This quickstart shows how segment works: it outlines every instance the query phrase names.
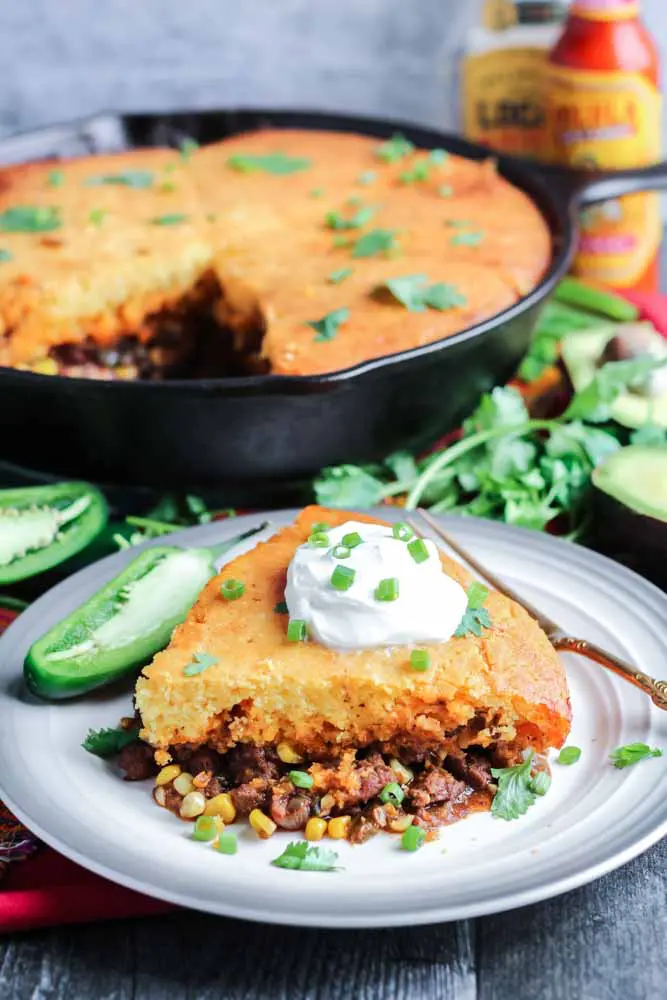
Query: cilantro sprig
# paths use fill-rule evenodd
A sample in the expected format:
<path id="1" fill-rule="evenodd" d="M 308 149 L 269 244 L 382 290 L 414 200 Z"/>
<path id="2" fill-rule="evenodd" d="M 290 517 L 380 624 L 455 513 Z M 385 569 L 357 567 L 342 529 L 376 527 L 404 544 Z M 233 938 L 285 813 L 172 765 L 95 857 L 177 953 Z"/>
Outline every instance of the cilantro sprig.
<path id="1" fill-rule="evenodd" d="M 549 774 L 538 770 L 533 776 L 534 762 L 534 752 L 530 751 L 522 763 L 508 768 L 492 768 L 491 773 L 497 784 L 497 790 L 494 796 L 491 812 L 494 817 L 508 821 L 518 819 L 525 814 L 538 798 L 546 793 L 550 784 Z"/>
<path id="2" fill-rule="evenodd" d="M 610 760 L 614 767 L 621 769 L 626 768 L 647 759 L 662 757 L 664 751 L 660 748 L 653 748 L 646 744 L 639 742 L 617 747 L 610 755 Z"/>
<path id="3" fill-rule="evenodd" d="M 466 297 L 453 285 L 441 282 L 429 284 L 426 276 L 422 274 L 415 274 L 395 278 L 387 280 L 384 286 L 398 302 L 411 312 L 422 312 L 429 308 L 442 311 L 452 308 L 463 306 L 467 303 Z"/>
<path id="4" fill-rule="evenodd" d="M 467 608 L 461 621 L 454 634 L 457 637 L 463 637 L 467 635 L 481 636 L 483 629 L 488 629 L 492 627 L 492 622 L 489 612 L 484 606 L 489 593 L 488 588 L 475 580 L 467 590 L 468 603 Z"/>
<path id="5" fill-rule="evenodd" d="M 325 225 L 332 230 L 343 231 L 355 229 L 363 227 L 375 215 L 377 210 L 374 206 L 366 205 L 362 205 L 351 215 L 345 216 L 340 212 L 336 210 L 332 210 L 326 213 L 325 218 Z"/>
<path id="6" fill-rule="evenodd" d="M 290 842 L 282 854 L 272 860 L 271 864 L 280 868 L 295 870 L 317 872 L 330 872 L 338 869 L 338 854 L 330 849 L 310 844 L 307 840 Z"/>
<path id="7" fill-rule="evenodd" d="M 124 729 L 120 728 L 103 728 L 96 731 L 91 729 L 82 744 L 83 748 L 92 754 L 102 758 L 107 758 L 117 755 L 123 748 L 139 739 L 139 728 Z"/>

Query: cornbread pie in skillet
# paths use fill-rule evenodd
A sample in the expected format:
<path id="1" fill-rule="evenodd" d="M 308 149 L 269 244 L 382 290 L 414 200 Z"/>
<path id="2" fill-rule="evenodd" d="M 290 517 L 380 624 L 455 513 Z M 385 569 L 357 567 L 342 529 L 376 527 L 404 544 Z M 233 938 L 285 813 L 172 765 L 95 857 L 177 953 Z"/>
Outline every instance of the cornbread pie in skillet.
<path id="1" fill-rule="evenodd" d="M 398 834 L 413 826 L 428 833 L 475 810 L 494 808 L 503 774 L 523 768 L 528 779 L 547 778 L 546 751 L 561 747 L 570 729 L 569 693 L 563 667 L 544 633 L 522 608 L 496 591 L 472 597 L 480 587 L 463 567 L 402 526 L 393 526 L 361 514 L 308 506 L 289 526 L 226 565 L 207 585 L 184 623 L 176 628 L 169 646 L 154 657 L 137 681 L 135 699 L 143 740 L 122 750 L 120 764 L 129 779 L 157 772 L 154 796 L 159 804 L 188 819 L 211 815 L 229 822 L 246 815 L 261 837 L 280 829 L 297 830 L 341 820 L 336 833 L 358 844 L 382 828 Z M 428 605 L 428 593 L 440 580 L 453 596 L 462 588 L 463 597 L 445 641 L 416 641 L 363 647 L 364 637 L 353 639 L 355 609 L 376 606 L 390 629 L 399 629 L 405 606 Z M 294 620 L 293 609 L 308 606 L 297 598 L 311 562 L 326 584 L 311 606 L 335 608 L 351 594 L 348 616 L 351 649 L 337 647 L 316 612 L 310 623 Z M 383 569 L 377 553 L 390 549 L 409 572 L 393 581 L 384 579 L 356 599 L 350 585 L 366 548 L 366 569 L 357 569 L 357 585 Z M 430 583 L 421 593 L 408 592 L 427 570 Z M 376 625 L 363 614 L 371 637 Z"/>
<path id="2" fill-rule="evenodd" d="M 314 375 L 342 370 L 362 362 L 432 343 L 490 318 L 516 303 L 539 283 L 549 266 L 552 250 L 549 228 L 537 205 L 496 171 L 493 161 L 474 161 L 439 150 L 420 150 L 401 137 L 385 142 L 362 135 L 299 129 L 263 129 L 194 150 L 145 149 L 74 160 L 12 166 L 0 171 L 0 364 L 44 373 L 127 380 L 243 374 Z"/>

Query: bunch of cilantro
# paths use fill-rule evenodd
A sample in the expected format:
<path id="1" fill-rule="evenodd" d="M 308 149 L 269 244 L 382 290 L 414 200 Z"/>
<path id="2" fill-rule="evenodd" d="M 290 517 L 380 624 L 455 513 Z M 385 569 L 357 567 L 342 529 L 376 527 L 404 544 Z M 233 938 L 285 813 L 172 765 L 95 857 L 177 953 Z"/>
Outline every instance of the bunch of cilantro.
<path id="1" fill-rule="evenodd" d="M 574 539 L 584 533 L 589 515 L 588 502 L 592 470 L 613 452 L 627 443 L 661 444 L 667 440 L 663 430 L 648 424 L 631 434 L 611 420 L 610 406 L 622 391 L 643 386 L 650 372 L 665 362 L 643 357 L 628 361 L 609 362 L 600 368 L 592 382 L 574 395 L 563 415 L 552 419 L 532 419 L 519 391 L 511 387 L 499 387 L 483 397 L 473 414 L 463 423 L 462 436 L 453 444 L 420 459 L 406 452 L 394 454 L 378 465 L 364 466 L 345 465 L 324 469 L 313 485 L 318 504 L 342 508 L 369 508 L 389 498 L 404 495 L 406 508 L 427 507 L 434 511 L 482 517 L 540 530 L 559 517 L 565 521 L 564 532 Z"/>

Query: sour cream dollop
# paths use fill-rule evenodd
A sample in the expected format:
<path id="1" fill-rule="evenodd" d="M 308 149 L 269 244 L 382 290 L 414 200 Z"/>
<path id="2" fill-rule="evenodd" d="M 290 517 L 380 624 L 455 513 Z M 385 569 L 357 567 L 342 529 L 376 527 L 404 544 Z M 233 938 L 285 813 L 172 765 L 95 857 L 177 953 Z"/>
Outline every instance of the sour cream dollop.
<path id="1" fill-rule="evenodd" d="M 316 547 L 308 542 L 298 547 L 288 569 L 285 597 L 290 619 L 305 620 L 313 638 L 329 648 L 348 650 L 446 641 L 452 637 L 466 611 L 467 597 L 464 588 L 443 571 L 437 547 L 429 540 L 423 540 L 429 557 L 418 563 L 411 555 L 406 542 L 393 537 L 392 527 L 351 521 L 326 532 L 329 541 L 325 547 Z M 379 582 L 388 579 L 398 580 L 399 597 L 392 601 L 379 601 L 375 595 Z M 339 590 L 330 582 L 337 565 L 354 570 L 354 579 L 348 590 Z M 351 549 L 348 558 L 337 558 L 333 552 L 345 536 L 357 532 L 363 541 Z"/>

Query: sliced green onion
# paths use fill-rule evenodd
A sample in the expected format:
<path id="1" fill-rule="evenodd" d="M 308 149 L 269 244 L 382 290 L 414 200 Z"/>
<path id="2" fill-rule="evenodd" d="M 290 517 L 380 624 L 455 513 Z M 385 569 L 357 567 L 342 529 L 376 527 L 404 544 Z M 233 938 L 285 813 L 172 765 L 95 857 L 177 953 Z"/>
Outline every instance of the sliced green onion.
<path id="1" fill-rule="evenodd" d="M 339 559 L 344 559 L 348 558 L 351 554 L 351 550 L 349 547 L 339 544 L 332 549 L 332 554 L 334 558 Z"/>
<path id="2" fill-rule="evenodd" d="M 288 776 L 291 782 L 298 788 L 307 789 L 311 788 L 314 782 L 313 777 L 305 771 L 293 770 L 289 772 Z"/>
<path id="3" fill-rule="evenodd" d="M 394 525 L 392 529 L 392 534 L 395 539 L 406 542 L 413 538 L 414 532 L 409 525 L 403 522 Z"/>
<path id="4" fill-rule="evenodd" d="M 231 831 L 226 831 L 221 833 L 214 846 L 216 850 L 220 853 L 228 855 L 233 855 L 237 853 L 238 847 L 236 834 Z"/>
<path id="5" fill-rule="evenodd" d="M 237 579 L 230 579 L 223 582 L 220 589 L 223 598 L 230 601 L 238 599 L 245 593 L 245 584 L 241 581 Z"/>
<path id="6" fill-rule="evenodd" d="M 214 816 L 201 815 L 196 820 L 192 834 L 192 838 L 198 841 L 209 842 L 214 840 L 218 833 L 218 825 Z"/>
<path id="7" fill-rule="evenodd" d="M 399 582 L 397 578 L 387 578 L 380 581 L 375 591 L 374 597 L 378 601 L 388 602 L 397 600 L 399 595 Z"/>
<path id="8" fill-rule="evenodd" d="M 342 544 L 347 547 L 351 549 L 357 546 L 363 542 L 362 538 L 358 532 L 353 532 L 347 534 L 343 536 L 342 540 Z"/>
<path id="9" fill-rule="evenodd" d="M 580 748 L 575 746 L 567 746 L 562 749 L 557 757 L 557 761 L 559 764 L 569 766 L 579 761 L 582 752 Z"/>
<path id="10" fill-rule="evenodd" d="M 428 671 L 430 664 L 430 654 L 428 650 L 416 649 L 411 652 L 410 659 L 410 666 L 414 671 L 423 672 Z"/>
<path id="11" fill-rule="evenodd" d="M 325 548 L 329 547 L 329 537 L 325 532 L 320 531 L 314 532 L 309 536 L 308 542 L 310 546 L 315 547 Z"/>
<path id="12" fill-rule="evenodd" d="M 287 639 L 291 642 L 299 642 L 304 641 L 307 637 L 307 624 L 304 620 L 296 619 L 289 620 L 287 631 Z"/>
<path id="13" fill-rule="evenodd" d="M 318 533 L 324 533 L 330 530 L 331 526 L 329 523 L 323 522 L 314 522 L 311 527 L 311 534 Z"/>
<path id="14" fill-rule="evenodd" d="M 420 563 L 426 561 L 429 557 L 429 553 L 425 541 L 420 538 L 416 538 L 408 543 L 408 550 L 415 562 Z"/>
<path id="15" fill-rule="evenodd" d="M 531 779 L 530 786 L 533 792 L 541 796 L 545 795 L 549 788 L 551 783 L 551 776 L 545 771 L 540 771 Z"/>
<path id="16" fill-rule="evenodd" d="M 340 591 L 347 591 L 352 585 L 356 575 L 356 571 L 349 567 L 341 566 L 337 566 L 331 576 L 331 585 L 336 589 Z"/>
<path id="17" fill-rule="evenodd" d="M 423 846 L 426 838 L 426 833 L 424 829 L 415 825 L 411 825 L 404 832 L 401 839 L 401 847 L 405 850 L 414 852 Z"/>
<path id="18" fill-rule="evenodd" d="M 379 799 L 386 804 L 392 804 L 399 807 L 405 798 L 405 793 L 401 787 L 397 782 L 391 782 L 384 786 L 384 787 L 379 794 Z"/>

